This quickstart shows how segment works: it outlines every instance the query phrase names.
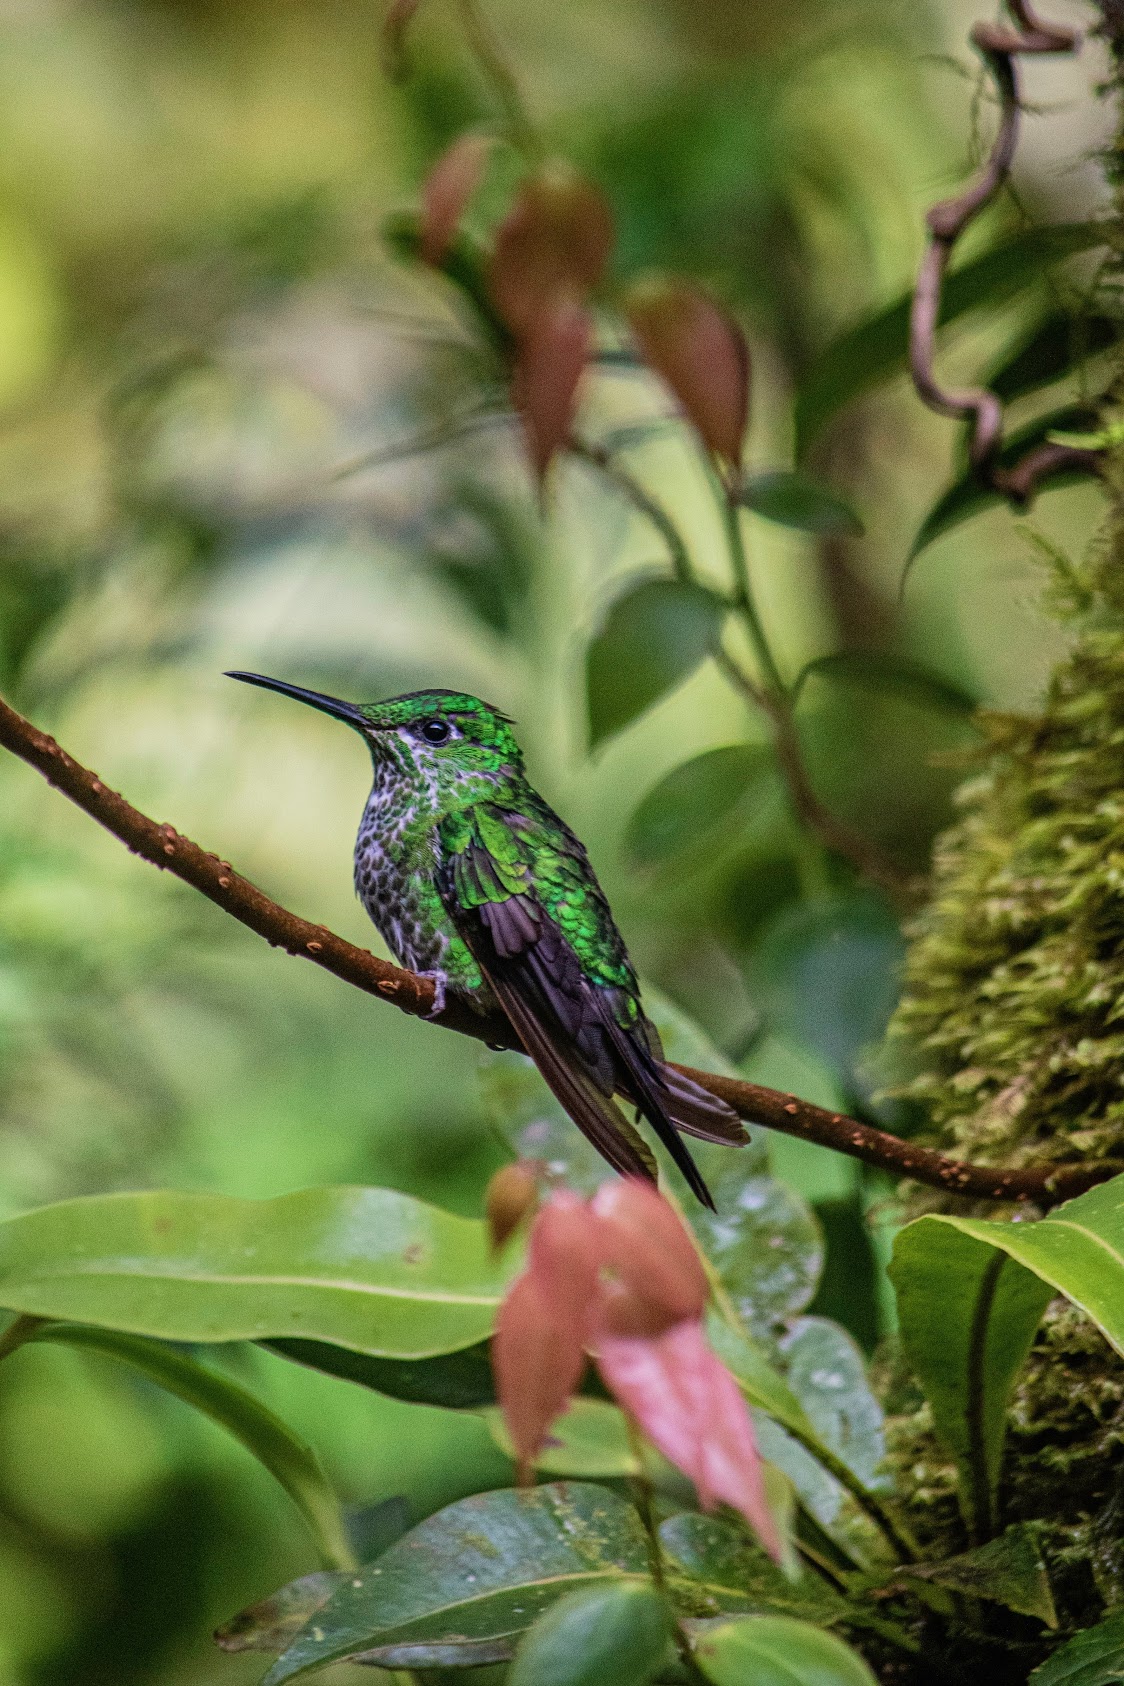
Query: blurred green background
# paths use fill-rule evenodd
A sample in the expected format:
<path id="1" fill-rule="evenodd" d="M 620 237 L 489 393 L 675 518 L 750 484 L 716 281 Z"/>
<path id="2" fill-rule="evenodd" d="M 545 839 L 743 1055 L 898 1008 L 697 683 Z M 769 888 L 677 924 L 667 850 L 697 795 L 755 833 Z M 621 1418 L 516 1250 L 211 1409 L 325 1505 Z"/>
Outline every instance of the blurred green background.
<path id="1" fill-rule="evenodd" d="M 661 562 L 650 533 L 580 465 L 563 468 L 542 521 L 511 428 L 496 427 L 411 455 L 395 445 L 446 425 L 476 399 L 485 359 L 445 285 L 392 261 L 379 235 L 385 216 L 410 204 L 441 145 L 494 106 L 444 0 L 426 0 L 411 39 L 411 78 L 393 87 L 380 73 L 378 6 L 344 0 L 9 0 L 0 9 L 0 691 L 139 805 L 221 853 L 285 903 L 365 944 L 373 935 L 351 893 L 351 846 L 369 774 L 361 745 L 325 719 L 224 681 L 224 667 L 256 669 L 363 700 L 430 683 L 478 691 L 516 716 L 535 780 L 586 840 L 640 965 L 750 1075 L 828 1103 L 879 1110 L 868 1056 L 893 1002 L 901 939 L 892 910 L 799 837 L 779 797 L 743 800 L 656 862 L 629 818 L 661 776 L 700 751 L 766 736 L 711 666 L 591 757 L 586 750 L 583 649 L 623 577 Z M 477 1046 L 409 1021 L 267 947 L 186 890 L 139 865 L 20 764 L 1 761 L 0 779 L 0 1211 L 115 1187 L 170 1186 L 263 1196 L 319 1182 L 381 1182 L 470 1213 L 500 1156 L 480 1094 Z M 974 9 L 957 3 L 578 0 L 552 8 L 495 0 L 488 10 L 549 141 L 600 180 L 619 220 L 618 274 L 655 263 L 711 283 L 745 321 L 754 352 L 753 467 L 791 463 L 793 395 L 833 335 L 905 288 L 920 251 L 923 207 L 957 183 L 972 157 L 979 94 L 963 43 Z M 0 1368 L 0 1680 L 6 1686 L 251 1681 L 261 1666 L 211 1649 L 216 1621 L 313 1565 L 299 1522 L 264 1474 L 212 1427 L 102 1361 L 35 1349 Z M 785 672 L 831 650 L 896 651 L 1000 709 L 1032 706 L 1059 648 L 1032 536 L 1002 510 L 977 519 L 927 551 L 898 599 L 910 538 L 949 477 L 955 440 L 899 380 L 848 408 L 814 447 L 813 467 L 862 511 L 866 537 L 816 540 L 750 518 L 753 576 Z M 907 865 L 921 869 L 958 775 L 932 757 L 971 741 L 970 726 L 910 695 L 810 679 L 799 705 L 806 752 L 823 798 Z M 511 1474 L 478 1421 L 395 1404 L 259 1354 L 237 1360 L 271 1403 L 314 1440 L 356 1510 L 404 1493 L 415 1517 Z M 773 1142 L 774 1168 L 817 1204 L 829 1260 L 816 1308 L 840 1318 L 869 1350 L 887 1321 L 878 1263 L 887 1190 L 819 1151 Z M 1094 150 L 1109 121 L 1088 94 L 1098 69 L 1092 46 L 1080 63 L 1031 67 L 1036 116 L 1016 174 L 1022 211 L 1044 220 L 1088 215 L 1099 194 Z M 681 516 L 704 574 L 722 574 L 718 529 L 689 445 L 672 432 L 636 449 L 631 464 Z M 946 353 L 951 371 L 985 366 L 1043 311 L 1044 289 L 968 319 Z M 636 375 L 606 374 L 590 388 L 582 420 L 591 436 L 653 413 L 659 400 Z M 1078 553 L 1097 522 L 1097 493 L 1076 487 L 1041 500 L 1033 527 Z M 1007 202 L 972 239 L 996 238 L 1022 214 Z"/>

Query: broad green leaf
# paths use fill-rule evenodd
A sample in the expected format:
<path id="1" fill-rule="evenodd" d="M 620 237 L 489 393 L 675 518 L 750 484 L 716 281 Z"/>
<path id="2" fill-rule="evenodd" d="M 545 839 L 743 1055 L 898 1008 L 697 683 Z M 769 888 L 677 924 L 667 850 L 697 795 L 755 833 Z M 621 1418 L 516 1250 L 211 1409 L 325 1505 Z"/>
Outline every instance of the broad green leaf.
<path id="1" fill-rule="evenodd" d="M 1113 1686 L 1124 1680 L 1124 1611 L 1117 1611 L 1095 1626 L 1078 1633 L 1031 1673 L 1029 1679 L 1033 1686 Z"/>
<path id="2" fill-rule="evenodd" d="M 907 557 L 904 580 L 917 557 L 935 540 L 976 514 L 1005 501 L 1002 495 L 991 486 L 983 483 L 972 472 L 965 472 L 943 493 L 919 527 Z M 1070 405 L 1042 417 L 1011 434 L 997 456 L 1000 467 L 1012 468 L 1029 449 L 1045 441 L 1048 435 L 1059 430 L 1087 427 L 1096 424 L 1096 415 L 1089 407 Z M 1040 490 L 1074 484 L 1089 477 L 1090 469 L 1078 466 L 1067 466 L 1039 481 Z"/>
<path id="3" fill-rule="evenodd" d="M 1015 1524 L 998 1538 L 974 1550 L 933 1564 L 910 1566 L 899 1573 L 898 1579 L 919 1579 L 955 1592 L 997 1603 L 1017 1613 L 1036 1618 L 1052 1629 L 1058 1624 L 1050 1583 L 1033 1527 L 1026 1524 Z"/>
<path id="4" fill-rule="evenodd" d="M 1077 368 L 1091 356 L 1112 347 L 1119 338 L 1119 323 L 1110 317 L 1098 315 L 1074 315 L 1064 310 L 1049 314 L 1002 359 L 984 383 L 1005 403 L 1053 383 Z"/>
<path id="5" fill-rule="evenodd" d="M 819 358 L 798 397 L 796 408 L 797 454 L 802 458 L 815 436 L 831 416 L 851 400 L 905 368 L 907 362 L 909 321 L 913 293 L 912 287 L 895 302 L 838 337 Z M 1000 304 L 1026 287 L 1040 285 L 1044 266 L 1108 242 L 1112 224 L 1089 222 L 1026 230 L 958 268 L 947 278 L 942 292 L 940 321 L 943 326 L 978 306 Z"/>
<path id="6" fill-rule="evenodd" d="M 880 1468 L 885 1454 L 884 1420 L 882 1409 L 871 1387 L 863 1355 L 852 1337 L 839 1325 L 824 1317 L 806 1316 L 793 1321 L 780 1344 L 787 1383 L 811 1423 L 816 1438 L 838 1456 L 868 1489 L 886 1485 Z"/>
<path id="7" fill-rule="evenodd" d="M 863 523 L 855 511 L 845 500 L 804 473 L 796 471 L 769 471 L 750 476 L 740 492 L 740 502 L 747 508 L 773 523 L 812 534 L 860 536 L 864 533 Z"/>
<path id="8" fill-rule="evenodd" d="M 678 1611 L 693 1620 L 735 1613 L 793 1614 L 824 1624 L 844 1617 L 848 1606 L 838 1593 L 817 1574 L 805 1569 L 793 1578 L 777 1567 L 743 1529 L 721 1518 L 686 1511 L 661 1523 L 659 1534 L 671 1591 Z"/>
<path id="9" fill-rule="evenodd" d="M 875 1677 L 863 1659 L 840 1639 L 806 1622 L 783 1616 L 746 1616 L 711 1627 L 696 1643 L 694 1655 L 705 1676 L 717 1686 L 875 1686 Z"/>
<path id="10" fill-rule="evenodd" d="M 720 598 L 700 585 L 665 579 L 646 579 L 635 585 L 613 603 L 600 631 L 595 636 L 588 651 L 587 690 L 591 747 L 620 730 L 688 677 L 716 646 L 727 608 Z"/>
<path id="11" fill-rule="evenodd" d="M 842 651 L 817 658 L 807 663 L 797 677 L 792 688 L 794 698 L 798 698 L 808 680 L 815 677 L 863 686 L 902 695 L 926 705 L 959 715 L 973 714 L 980 704 L 978 698 L 957 683 L 923 666 L 887 652 Z"/>
<path id="12" fill-rule="evenodd" d="M 716 833 L 729 827 L 735 812 L 750 792 L 780 784 L 773 750 L 763 745 L 739 744 L 707 751 L 671 770 L 642 798 L 629 824 L 626 842 L 631 854 L 642 865 L 658 864 L 693 848 L 712 845 Z"/>
<path id="13" fill-rule="evenodd" d="M 341 1187 L 314 1189 L 259 1202 L 218 1195 L 157 1192 L 95 1196 L 46 1206 L 0 1223 L 0 1305 L 13 1311 L 193 1343 L 300 1338 L 332 1342 L 359 1352 L 395 1358 L 416 1358 L 461 1349 L 489 1335 L 502 1292 L 502 1275 L 517 1269 L 517 1260 L 505 1258 L 502 1271 L 490 1258 L 485 1227 L 390 1190 Z"/>
<path id="14" fill-rule="evenodd" d="M 551 1425 L 549 1438 L 534 1461 L 534 1469 L 544 1474 L 586 1479 L 632 1476 L 640 1472 L 623 1415 L 617 1406 L 604 1399 L 578 1398 L 573 1401 L 568 1410 Z M 515 1454 L 500 1411 L 495 1406 L 482 1413 L 492 1439 L 507 1456 L 514 1458 Z"/>
<path id="15" fill-rule="evenodd" d="M 713 1309 L 708 1315 L 707 1334 L 713 1348 L 735 1377 L 749 1405 L 764 1411 L 776 1421 L 805 1439 L 815 1439 L 815 1430 L 804 1408 L 791 1388 L 765 1356 L 764 1350 L 755 1340 L 732 1329 Z"/>
<path id="16" fill-rule="evenodd" d="M 504 1489 L 462 1500 L 426 1520 L 365 1569 L 352 1576 L 314 1616 L 266 1676 L 266 1686 L 273 1686 L 357 1653 L 422 1646 L 509 1645 L 562 1595 L 597 1586 L 648 1583 L 648 1560 L 644 1534 L 634 1509 L 606 1488 L 580 1483 L 556 1483 L 522 1491 Z"/>
<path id="17" fill-rule="evenodd" d="M 822 1235 L 813 1214 L 801 1196 L 770 1176 L 747 1176 L 730 1148 L 718 1147 L 697 1157 L 714 1195 L 717 1212 L 688 1209 L 687 1214 L 705 1252 L 715 1266 L 739 1316 L 753 1334 L 765 1335 L 777 1322 L 803 1311 L 814 1295 L 823 1263 Z"/>
<path id="18" fill-rule="evenodd" d="M 454 1409 L 472 1409 L 493 1405 L 496 1396 L 488 1340 L 455 1351 L 414 1359 L 393 1359 L 360 1352 L 324 1342 L 280 1339 L 261 1342 L 268 1350 L 297 1363 L 403 1401 Z"/>
<path id="19" fill-rule="evenodd" d="M 988 1530 L 1000 1464 L 1010 1392 L 1053 1290 L 1049 1284 L 989 1246 L 986 1237 L 962 1230 L 958 1222 L 930 1215 L 906 1227 L 896 1238 L 890 1276 L 896 1290 L 902 1342 L 932 1409 L 935 1429 L 957 1460 L 964 1511 L 982 1532 Z M 1015 1225 L 987 1225 L 1001 1232 Z"/>
<path id="20" fill-rule="evenodd" d="M 521 1641 L 507 1679 L 509 1686 L 608 1686 L 647 1686 L 668 1654 L 672 1626 L 666 1604 L 652 1585 L 622 1584 L 572 1593 L 554 1604 L 537 1620 Z"/>
<path id="21" fill-rule="evenodd" d="M 96 1351 L 126 1363 L 227 1430 L 271 1473 L 300 1509 L 318 1545 L 323 1560 L 330 1569 L 350 1567 L 354 1560 L 345 1530 L 339 1502 L 315 1452 L 278 1418 L 240 1385 L 182 1353 L 158 1342 L 101 1328 L 64 1323 L 47 1323 L 32 1327 L 21 1344 L 50 1343 Z"/>

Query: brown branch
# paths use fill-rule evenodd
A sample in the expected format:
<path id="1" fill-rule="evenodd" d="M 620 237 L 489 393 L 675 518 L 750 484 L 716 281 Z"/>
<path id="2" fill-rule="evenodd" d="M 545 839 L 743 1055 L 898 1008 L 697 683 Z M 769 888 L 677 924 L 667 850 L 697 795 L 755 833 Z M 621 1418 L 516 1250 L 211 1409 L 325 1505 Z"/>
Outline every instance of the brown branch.
<path id="1" fill-rule="evenodd" d="M 1010 469 L 997 461 L 1003 434 L 1003 406 L 998 396 L 987 388 L 947 389 L 940 384 L 934 372 L 935 345 L 944 279 L 956 240 L 1006 182 L 1018 142 L 1020 100 L 1016 61 L 1018 55 L 1075 51 L 1080 41 L 1079 32 L 1038 19 L 1026 0 L 1006 0 L 1015 28 L 989 22 L 975 25 L 970 38 L 991 69 L 1000 97 L 1000 123 L 992 148 L 976 179 L 960 194 L 931 207 L 926 218 L 930 239 L 917 279 L 911 308 L 909 354 L 913 384 L 925 404 L 941 415 L 972 421 L 968 460 L 980 479 L 1020 506 L 1030 501 L 1044 478 L 1068 466 L 1093 466 L 1100 453 L 1071 447 L 1035 447 Z"/>
<path id="2" fill-rule="evenodd" d="M 273 945 L 314 963 L 348 983 L 417 1016 L 429 1016 L 435 999 L 432 982 L 383 960 L 281 906 L 214 854 L 208 853 L 168 824 L 159 824 L 138 810 L 0 699 L 0 744 L 42 774 L 48 782 L 142 858 L 179 878 Z M 975 1200 L 1030 1202 L 1048 1208 L 1124 1170 L 1115 1163 L 1040 1165 L 1008 1170 L 962 1163 L 791 1095 L 741 1080 L 682 1067 L 685 1072 L 751 1122 L 819 1144 L 898 1175 Z M 518 1049 L 521 1045 L 505 1016 L 481 1014 L 452 1001 L 435 1023 L 499 1047 Z"/>

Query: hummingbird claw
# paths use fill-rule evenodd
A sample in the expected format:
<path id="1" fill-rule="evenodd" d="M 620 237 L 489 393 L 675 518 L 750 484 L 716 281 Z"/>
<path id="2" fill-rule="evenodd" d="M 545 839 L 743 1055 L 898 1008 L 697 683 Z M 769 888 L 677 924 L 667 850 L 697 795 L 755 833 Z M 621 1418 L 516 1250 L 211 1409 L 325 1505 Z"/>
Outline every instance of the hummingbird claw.
<path id="1" fill-rule="evenodd" d="M 434 1000 L 433 1005 L 425 1017 L 430 1020 L 438 1018 L 444 1013 L 446 1006 L 447 974 L 440 970 L 420 971 L 417 975 L 432 982 L 434 986 Z"/>

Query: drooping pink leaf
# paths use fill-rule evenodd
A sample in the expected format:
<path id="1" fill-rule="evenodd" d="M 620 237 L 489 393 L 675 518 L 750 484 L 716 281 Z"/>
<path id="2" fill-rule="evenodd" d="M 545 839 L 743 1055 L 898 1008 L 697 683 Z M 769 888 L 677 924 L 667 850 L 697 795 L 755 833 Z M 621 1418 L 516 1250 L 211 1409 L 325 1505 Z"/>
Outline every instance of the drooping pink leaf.
<path id="1" fill-rule="evenodd" d="M 616 1399 L 663 1455 L 693 1481 L 704 1509 L 721 1500 L 742 1513 L 774 1560 L 780 1561 L 782 1546 L 775 1520 L 767 1504 L 762 1471 L 748 1409 L 733 1377 L 709 1347 L 700 1321 L 686 1320 L 652 1340 L 603 1335 L 596 1341 L 595 1358 L 604 1381 Z"/>
<path id="2" fill-rule="evenodd" d="M 468 204 L 479 185 L 494 142 L 491 136 L 479 133 L 467 133 L 458 137 L 440 157 L 427 176 L 422 193 L 421 255 L 433 267 L 440 265 Z"/>
<path id="3" fill-rule="evenodd" d="M 604 1183 L 592 1200 L 592 1210 L 602 1223 L 602 1246 L 605 1263 L 625 1288 L 638 1300 L 649 1303 L 654 1313 L 662 1313 L 664 1327 L 701 1315 L 710 1294 L 707 1279 L 696 1245 L 673 1207 L 652 1185 L 635 1177 L 627 1177 Z M 619 1320 L 614 1323 L 614 1332 L 626 1333 Z"/>
<path id="4" fill-rule="evenodd" d="M 579 1385 L 586 1361 L 580 1331 L 572 1320 L 556 1321 L 546 1291 L 530 1270 L 516 1279 L 501 1305 L 492 1345 L 492 1361 L 498 1399 L 519 1463 L 521 1476 L 525 1479 L 554 1419 L 561 1414 Z"/>
<path id="5" fill-rule="evenodd" d="M 541 486 L 553 458 L 570 437 L 576 412 L 578 386 L 589 357 L 592 340 L 592 326 L 588 313 L 570 298 L 560 295 L 542 309 L 520 339 L 512 381 L 512 399 L 522 419 L 529 456 Z"/>
<path id="6" fill-rule="evenodd" d="M 546 306 L 562 296 L 580 299 L 600 282 L 614 239 L 612 214 L 601 192 L 566 163 L 556 161 L 525 181 L 497 232 L 489 278 L 491 293 L 498 310 L 517 335 L 529 333 Z"/>
<path id="7" fill-rule="evenodd" d="M 749 354 L 744 335 L 736 322 L 699 287 L 677 279 L 654 277 L 633 285 L 626 301 L 627 314 L 646 362 L 669 386 L 706 446 L 735 470 L 740 466 L 743 442 L 748 420 L 749 392 Z"/>

